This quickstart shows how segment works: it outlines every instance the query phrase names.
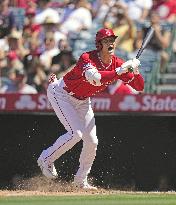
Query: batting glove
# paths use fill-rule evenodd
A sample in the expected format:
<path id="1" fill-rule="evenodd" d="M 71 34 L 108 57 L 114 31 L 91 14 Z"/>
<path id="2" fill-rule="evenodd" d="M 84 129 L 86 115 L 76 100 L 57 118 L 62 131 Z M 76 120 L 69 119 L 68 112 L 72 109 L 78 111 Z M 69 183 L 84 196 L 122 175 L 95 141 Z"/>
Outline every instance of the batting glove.
<path id="1" fill-rule="evenodd" d="M 122 66 L 115 69 L 117 74 L 119 75 L 129 72 L 129 68 L 131 68 L 133 63 L 133 61 L 131 60 L 129 60 L 127 61 L 121 65 Z"/>
<path id="2" fill-rule="evenodd" d="M 133 59 L 132 60 L 132 68 L 135 69 L 137 67 L 139 67 L 140 63 L 141 62 L 137 59 L 135 58 Z"/>
<path id="3" fill-rule="evenodd" d="M 117 74 L 120 75 L 124 73 L 126 73 L 130 71 L 130 70 L 135 74 L 139 74 L 138 66 L 140 65 L 140 61 L 138 59 L 134 58 L 134 59 L 126 61 L 126 62 L 121 65 L 122 66 L 115 69 Z"/>
<path id="4" fill-rule="evenodd" d="M 134 58 L 133 60 L 132 58 L 132 66 L 131 66 L 133 70 L 133 72 L 135 75 L 139 74 L 139 69 L 138 68 L 140 64 L 140 61 L 138 59 Z"/>

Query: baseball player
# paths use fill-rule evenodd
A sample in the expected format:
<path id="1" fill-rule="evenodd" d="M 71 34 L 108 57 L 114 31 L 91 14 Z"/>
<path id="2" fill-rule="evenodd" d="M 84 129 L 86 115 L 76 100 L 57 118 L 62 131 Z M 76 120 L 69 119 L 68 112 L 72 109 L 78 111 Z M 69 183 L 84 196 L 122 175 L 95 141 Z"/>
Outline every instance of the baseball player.
<path id="1" fill-rule="evenodd" d="M 54 74 L 51 75 L 49 81 L 50 83 L 47 90 L 47 96 L 57 116 L 67 131 L 64 135 L 60 136 L 52 146 L 43 151 L 38 159 L 38 164 L 45 176 L 52 179 L 56 178 L 58 175 L 54 163 L 56 159 L 57 159 L 81 140 L 83 140 L 83 145 L 79 161 L 79 168 L 74 178 L 74 182 L 77 187 L 88 190 L 96 190 L 97 188 L 88 183 L 87 177 L 90 172 L 94 159 L 95 159 L 98 142 L 96 131 L 94 113 L 91 107 L 91 102 L 90 97 L 103 90 L 111 83 L 115 80 L 120 79 L 138 91 L 142 91 L 144 87 L 144 81 L 142 76 L 139 72 L 138 67 L 140 65 L 140 61 L 136 59 L 129 60 L 126 62 L 114 55 L 115 47 L 115 41 L 117 37 L 111 29 L 106 29 L 102 28 L 97 32 L 95 41 L 96 45 L 96 50 L 83 53 L 80 57 L 75 67 L 62 78 L 58 80 Z M 133 68 L 133 72 L 129 72 L 129 68 Z"/>

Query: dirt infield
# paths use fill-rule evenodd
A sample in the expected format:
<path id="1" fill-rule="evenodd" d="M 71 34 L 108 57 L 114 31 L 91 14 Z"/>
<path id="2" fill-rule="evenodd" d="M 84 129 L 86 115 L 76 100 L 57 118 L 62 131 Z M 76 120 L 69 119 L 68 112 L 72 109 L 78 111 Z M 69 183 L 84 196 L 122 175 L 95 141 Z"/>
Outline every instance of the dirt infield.
<path id="1" fill-rule="evenodd" d="M 174 194 L 175 196 L 176 192 L 175 191 L 163 192 L 137 192 L 133 190 L 124 191 L 109 189 L 98 188 L 98 190 L 96 191 L 84 191 L 76 188 L 72 183 L 57 181 L 49 180 L 45 177 L 41 176 L 35 176 L 35 177 L 28 179 L 22 179 L 17 177 L 13 179 L 14 187 L 12 190 L 0 190 L 0 197 L 17 196 L 70 196 L 91 195 L 96 195 L 123 194 L 148 194 L 146 193 L 153 194 Z"/>
<path id="2" fill-rule="evenodd" d="M 1 191 L 0 192 L 0 198 L 3 197 L 20 196 L 77 196 L 94 195 L 109 195 L 116 194 L 121 195 L 128 194 L 132 195 L 132 194 L 136 195 L 137 194 L 146 194 L 163 195 L 176 195 L 176 192 L 140 192 L 130 192 L 113 190 L 109 191 L 105 190 L 101 190 L 94 192 L 96 191 L 87 191 L 89 192 L 81 191 L 63 192 L 53 192 L 35 191 L 17 190 L 18 191 L 3 190 Z"/>
<path id="3" fill-rule="evenodd" d="M 109 192 L 110 191 L 100 188 L 99 187 L 98 191 L 84 191 L 79 189 L 75 187 L 72 183 L 55 180 L 50 180 L 45 177 L 41 176 L 35 176 L 35 177 L 28 179 L 23 179 L 20 177 L 15 177 L 13 180 L 13 187 L 10 191 L 9 189 L 4 190 L 0 190 L 0 197 L 3 196 L 33 196 L 35 195 L 40 196 L 45 195 L 49 196 L 58 195 L 83 195 L 100 194 L 104 194 Z"/>
<path id="4" fill-rule="evenodd" d="M 0 197 L 18 196 L 74 196 L 85 195 L 100 194 L 100 193 L 96 192 L 92 193 L 94 192 L 80 192 L 82 191 L 76 192 L 50 192 L 34 191 L 30 191 L 20 190 L 16 191 L 2 190 L 4 191 L 0 191 Z"/>

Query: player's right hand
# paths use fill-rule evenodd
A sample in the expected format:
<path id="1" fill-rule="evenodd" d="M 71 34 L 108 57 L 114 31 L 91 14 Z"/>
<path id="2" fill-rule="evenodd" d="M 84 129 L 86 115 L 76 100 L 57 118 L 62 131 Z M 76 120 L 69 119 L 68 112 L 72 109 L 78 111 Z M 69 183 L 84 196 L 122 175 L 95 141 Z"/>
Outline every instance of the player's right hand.
<path id="1" fill-rule="evenodd" d="M 52 73 L 49 78 L 48 82 L 51 83 L 53 83 L 56 79 L 57 81 L 57 78 L 55 74 L 53 73 Z"/>
<path id="2" fill-rule="evenodd" d="M 115 69 L 117 74 L 119 75 L 129 72 L 129 70 L 132 66 L 133 61 L 131 60 L 127 60 L 129 61 L 124 62 L 121 66 Z"/>
<path id="3" fill-rule="evenodd" d="M 137 69 L 140 64 L 140 61 L 138 59 L 134 58 L 135 59 L 129 60 L 123 63 L 120 67 L 116 68 L 116 73 L 119 75 L 129 72 L 129 68 L 130 70 L 131 68 L 133 73 L 133 70 Z"/>
<path id="4" fill-rule="evenodd" d="M 140 62 L 139 59 L 133 58 L 132 61 L 132 66 L 130 66 L 134 69 L 138 68 L 140 66 Z"/>
<path id="5" fill-rule="evenodd" d="M 139 75 L 139 69 L 140 61 L 138 59 L 134 58 L 133 60 L 132 58 L 132 67 L 133 73 L 137 75 L 138 73 Z"/>
<path id="6" fill-rule="evenodd" d="M 129 68 L 133 68 L 133 69 L 137 68 L 140 64 L 140 61 L 138 59 L 134 58 L 131 60 L 129 60 L 122 64 L 121 66 L 124 70 Z"/>

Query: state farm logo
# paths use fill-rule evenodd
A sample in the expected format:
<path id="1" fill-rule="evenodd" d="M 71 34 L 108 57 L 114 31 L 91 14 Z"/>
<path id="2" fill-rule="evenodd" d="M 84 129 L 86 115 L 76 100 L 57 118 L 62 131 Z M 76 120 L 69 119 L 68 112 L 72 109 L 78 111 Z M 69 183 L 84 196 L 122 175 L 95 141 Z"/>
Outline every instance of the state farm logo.
<path id="1" fill-rule="evenodd" d="M 119 108 L 124 111 L 131 110 L 135 111 L 140 109 L 141 106 L 139 102 L 137 102 L 135 96 L 125 96 L 123 101 L 119 103 Z"/>
<path id="2" fill-rule="evenodd" d="M 20 97 L 18 101 L 16 101 L 15 106 L 16 109 L 27 109 L 31 110 L 36 108 L 36 102 L 31 99 L 33 98 L 29 95 L 24 95 L 20 96 Z"/>
<path id="3" fill-rule="evenodd" d="M 109 98 L 95 98 L 97 97 L 93 98 L 92 97 L 91 102 L 92 108 L 96 110 L 109 110 L 110 108 L 111 103 L 111 99 Z"/>
<path id="4" fill-rule="evenodd" d="M 149 95 L 139 96 L 136 95 L 132 96 L 125 96 L 122 101 L 118 104 L 120 110 L 125 111 L 131 110 L 132 111 L 156 111 L 163 112 L 161 111 L 168 112 L 175 112 L 176 110 L 176 96 L 165 96 Z"/>
<path id="5" fill-rule="evenodd" d="M 143 97 L 142 102 L 142 111 L 149 111 L 147 110 L 156 111 L 176 111 L 176 97 L 174 96 L 156 96 L 158 95 L 154 96 L 147 95 Z"/>

